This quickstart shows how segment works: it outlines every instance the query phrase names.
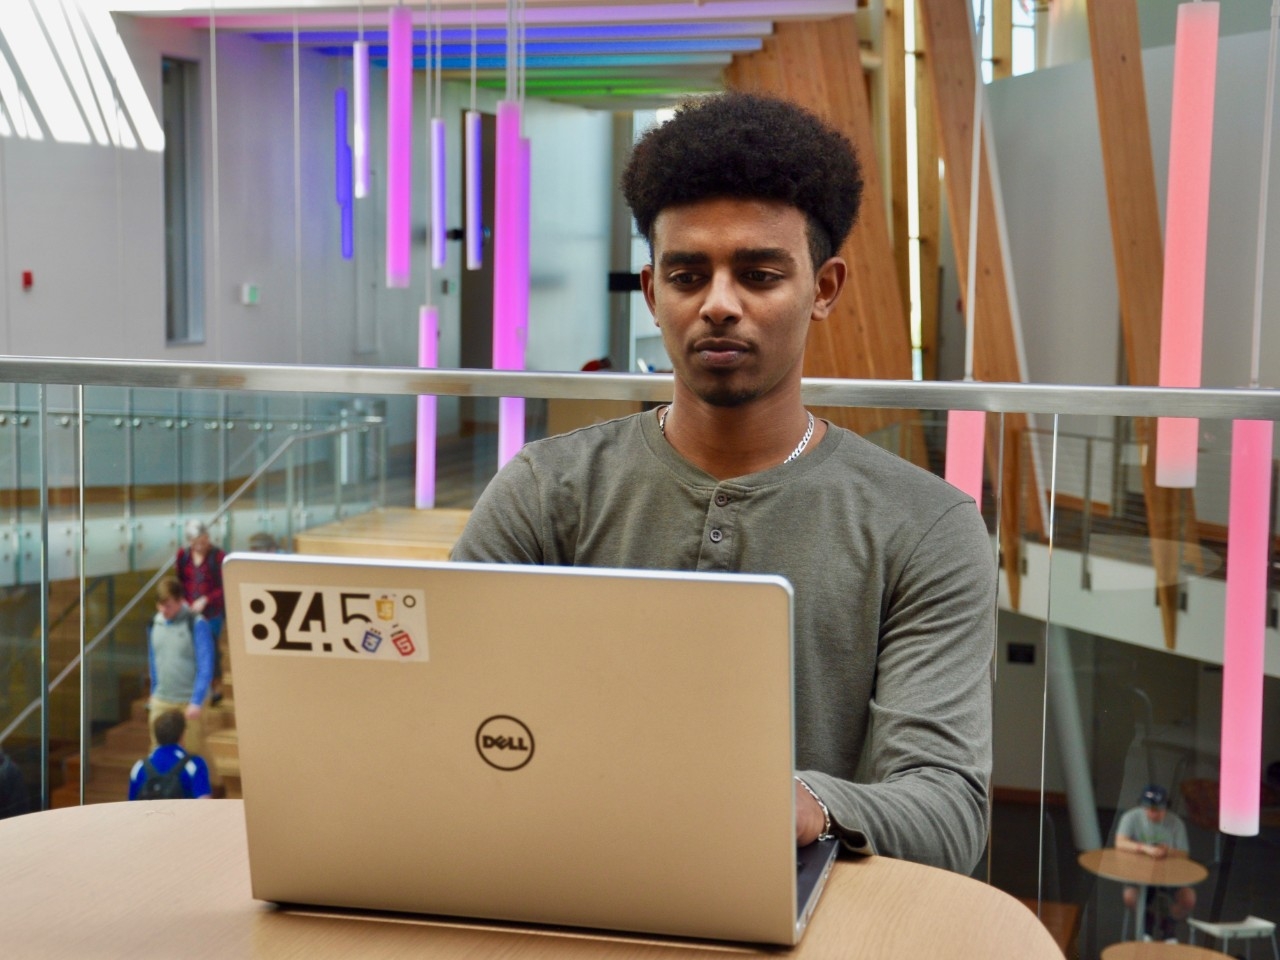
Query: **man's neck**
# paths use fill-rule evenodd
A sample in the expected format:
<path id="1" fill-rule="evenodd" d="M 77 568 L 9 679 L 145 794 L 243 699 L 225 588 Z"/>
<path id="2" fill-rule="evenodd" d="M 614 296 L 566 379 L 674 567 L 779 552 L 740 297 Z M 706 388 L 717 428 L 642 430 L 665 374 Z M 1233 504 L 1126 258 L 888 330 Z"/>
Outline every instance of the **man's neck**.
<path id="1" fill-rule="evenodd" d="M 778 466 L 794 452 L 804 436 L 808 423 L 808 416 L 797 390 L 793 395 L 731 407 L 718 407 L 679 393 L 666 414 L 665 437 L 678 453 L 705 472 L 719 480 L 748 475 Z M 806 453 L 815 447 L 825 431 L 825 423 L 815 420 L 813 434 L 805 448 Z"/>

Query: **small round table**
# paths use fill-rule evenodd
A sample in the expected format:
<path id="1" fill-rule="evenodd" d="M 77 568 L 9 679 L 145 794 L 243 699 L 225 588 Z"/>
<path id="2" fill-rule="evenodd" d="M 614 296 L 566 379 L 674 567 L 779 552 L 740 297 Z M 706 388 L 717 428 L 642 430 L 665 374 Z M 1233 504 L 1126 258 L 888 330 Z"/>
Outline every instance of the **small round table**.
<path id="1" fill-rule="evenodd" d="M 1211 949 L 1187 944 L 1155 942 L 1140 942 L 1129 941 L 1105 947 L 1102 953 L 1102 960 L 1225 960 L 1230 960 L 1229 955 Z"/>
<path id="2" fill-rule="evenodd" d="M 1200 883 L 1209 875 L 1206 867 L 1186 857 L 1172 856 L 1157 859 L 1141 853 L 1110 848 L 1082 852 L 1077 861 L 1085 869 L 1103 878 L 1137 886 L 1138 896 L 1135 906 L 1135 940 L 1141 940 L 1144 931 L 1147 892 L 1149 887 L 1183 887 Z"/>

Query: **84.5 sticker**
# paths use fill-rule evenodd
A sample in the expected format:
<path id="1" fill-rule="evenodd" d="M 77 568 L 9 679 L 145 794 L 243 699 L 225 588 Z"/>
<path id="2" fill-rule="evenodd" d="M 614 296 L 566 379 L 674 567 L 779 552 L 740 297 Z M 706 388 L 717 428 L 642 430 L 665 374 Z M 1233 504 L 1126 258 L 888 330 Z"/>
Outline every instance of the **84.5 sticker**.
<path id="1" fill-rule="evenodd" d="M 399 662 L 428 660 L 424 594 L 420 590 L 313 588 L 290 586 L 253 585 L 241 589 L 241 612 L 246 650 L 252 653 L 391 659 Z"/>

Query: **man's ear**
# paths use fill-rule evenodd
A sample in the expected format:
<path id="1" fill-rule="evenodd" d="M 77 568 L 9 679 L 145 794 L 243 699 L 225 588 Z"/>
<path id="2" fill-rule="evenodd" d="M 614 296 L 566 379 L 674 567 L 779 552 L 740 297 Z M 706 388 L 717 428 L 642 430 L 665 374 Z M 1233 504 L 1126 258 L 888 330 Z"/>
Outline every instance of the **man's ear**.
<path id="1" fill-rule="evenodd" d="M 822 320 L 828 317 L 843 288 L 847 275 L 847 264 L 841 257 L 831 257 L 817 270 L 815 286 L 815 298 L 811 320 Z"/>
<path id="2" fill-rule="evenodd" d="M 652 263 L 643 266 L 640 272 L 640 282 L 645 301 L 651 314 L 654 318 L 655 326 L 658 325 L 655 302 L 654 287 L 654 271 Z"/>

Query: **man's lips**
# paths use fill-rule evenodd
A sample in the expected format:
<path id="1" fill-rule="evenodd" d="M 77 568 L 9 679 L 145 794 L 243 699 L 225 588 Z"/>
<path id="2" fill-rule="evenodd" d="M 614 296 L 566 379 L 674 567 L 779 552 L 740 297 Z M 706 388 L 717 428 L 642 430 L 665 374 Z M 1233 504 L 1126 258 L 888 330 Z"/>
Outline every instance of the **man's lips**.
<path id="1" fill-rule="evenodd" d="M 693 348 L 703 362 L 713 366 L 721 366 L 735 363 L 743 356 L 750 351 L 750 346 L 742 341 L 720 338 L 707 338 L 695 342 Z"/>

